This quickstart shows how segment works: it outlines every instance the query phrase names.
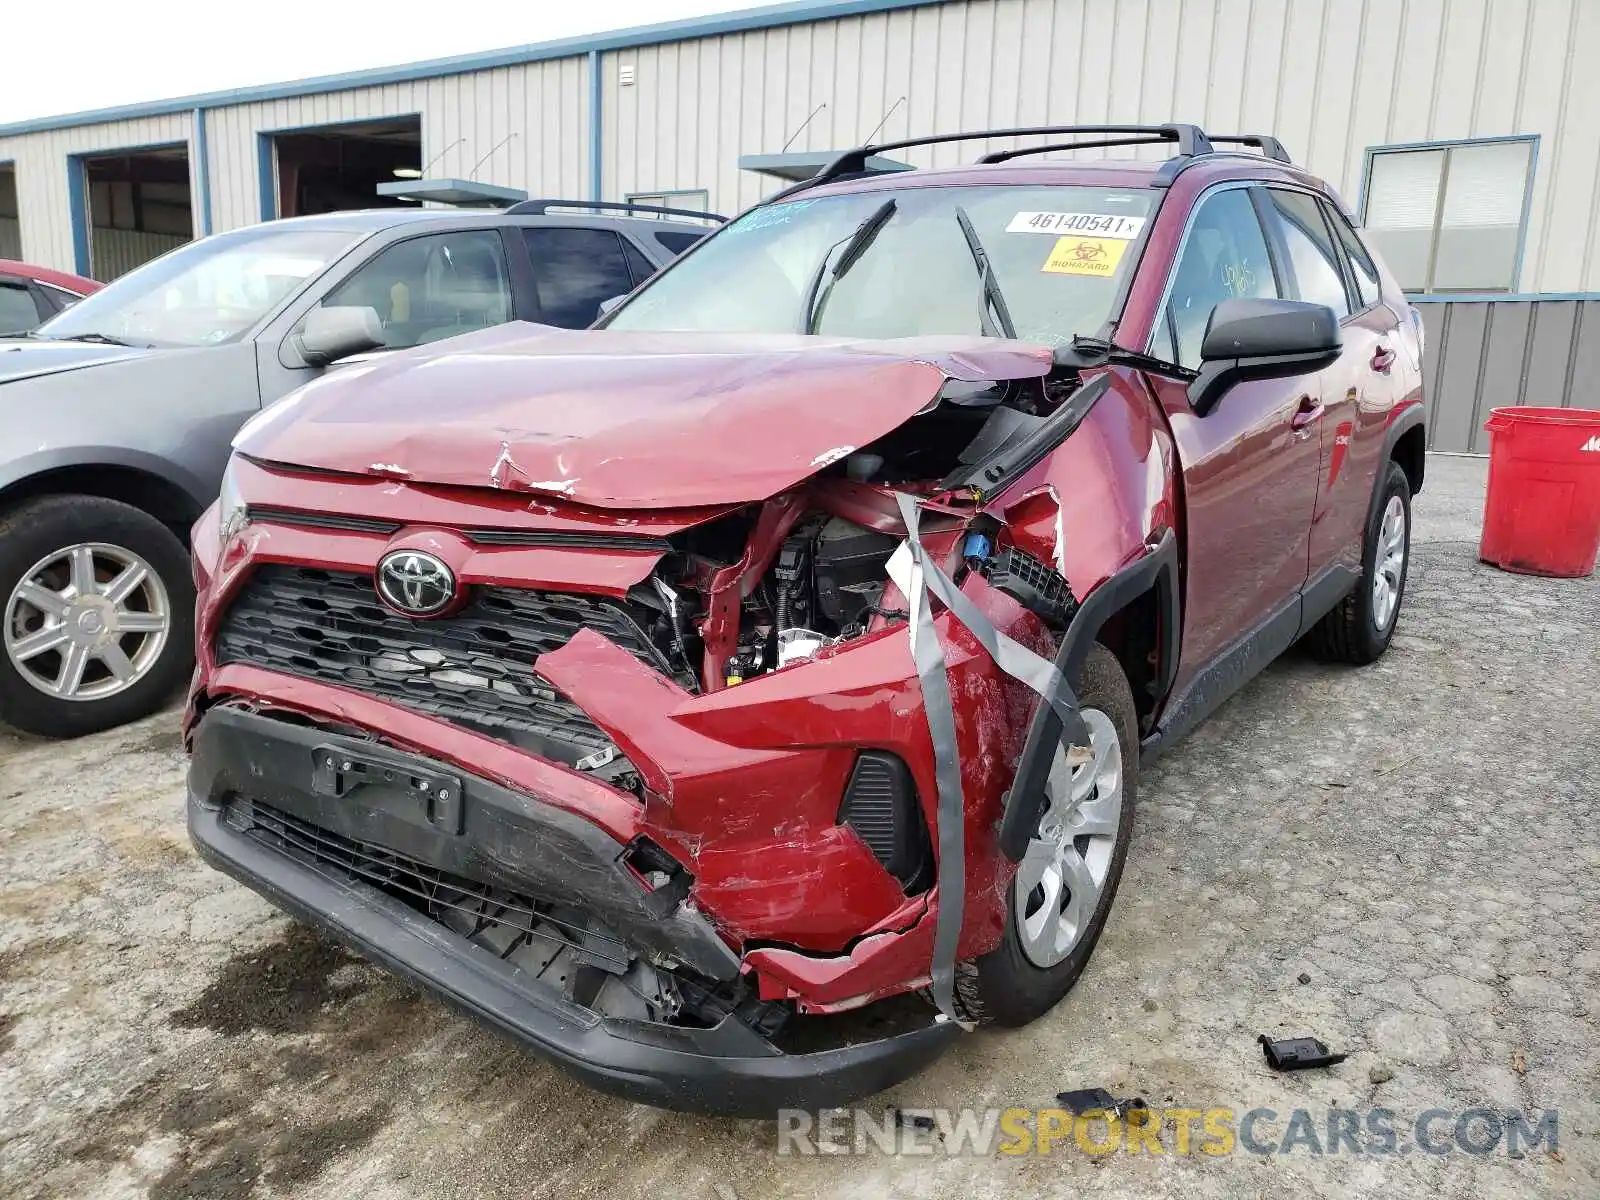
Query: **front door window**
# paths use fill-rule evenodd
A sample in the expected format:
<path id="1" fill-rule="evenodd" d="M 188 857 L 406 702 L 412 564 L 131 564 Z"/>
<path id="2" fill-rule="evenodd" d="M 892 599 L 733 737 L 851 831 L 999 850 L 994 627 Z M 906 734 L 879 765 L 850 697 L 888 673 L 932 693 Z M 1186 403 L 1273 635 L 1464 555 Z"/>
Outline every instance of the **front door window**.
<path id="1" fill-rule="evenodd" d="M 501 237 L 494 230 L 465 230 L 414 238 L 390 246 L 360 268 L 321 302 L 325 306 L 367 306 L 377 311 L 388 348 L 405 348 L 504 323 L 512 319 L 512 297 Z"/>
<path id="2" fill-rule="evenodd" d="M 1203 200 L 1189 229 L 1163 317 L 1164 330 L 1158 330 L 1155 345 L 1175 349 L 1175 361 L 1194 370 L 1200 366 L 1200 348 L 1213 308 L 1223 300 L 1241 298 L 1276 298 L 1281 296 L 1257 213 L 1246 190 L 1237 188 L 1216 193 Z"/>

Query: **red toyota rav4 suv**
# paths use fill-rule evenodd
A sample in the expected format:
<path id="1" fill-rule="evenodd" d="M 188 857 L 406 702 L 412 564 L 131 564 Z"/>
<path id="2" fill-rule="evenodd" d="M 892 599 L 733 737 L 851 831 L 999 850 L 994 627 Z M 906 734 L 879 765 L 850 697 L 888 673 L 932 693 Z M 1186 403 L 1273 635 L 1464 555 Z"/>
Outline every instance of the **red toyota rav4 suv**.
<path id="1" fill-rule="evenodd" d="M 908 1076 L 974 1023 L 1025 1024 L 1057 1004 L 1080 975 L 1108 916 L 1130 841 L 1140 768 L 1300 637 L 1330 659 L 1366 664 L 1386 650 L 1404 593 L 1411 499 L 1424 475 L 1419 324 L 1327 186 L 1291 164 L 1274 139 L 1172 126 L 1001 131 L 920 140 L 1039 135 L 1094 145 L 1170 144 L 1167 162 L 1046 160 L 1023 148 L 954 169 L 868 176 L 866 148 L 722 228 L 586 332 L 515 324 L 369 360 L 312 383 L 241 430 L 221 498 L 195 529 L 199 664 L 188 709 L 190 832 L 204 858 L 279 904 L 603 1088 L 658 1105 L 734 1113 L 843 1102 Z"/>

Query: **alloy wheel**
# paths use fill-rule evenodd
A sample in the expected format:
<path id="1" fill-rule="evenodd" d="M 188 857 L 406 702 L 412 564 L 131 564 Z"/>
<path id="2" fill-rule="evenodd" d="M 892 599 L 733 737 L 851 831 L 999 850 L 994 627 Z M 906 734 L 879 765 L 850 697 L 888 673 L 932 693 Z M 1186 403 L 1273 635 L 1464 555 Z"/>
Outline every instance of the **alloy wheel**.
<path id="1" fill-rule="evenodd" d="M 3 633 L 4 648 L 10 661 L 22 678 L 42 693 L 60 700 L 95 701 L 123 692 L 148 674 L 160 657 L 170 633 L 172 617 L 168 594 L 157 572 L 143 558 L 122 547 L 101 543 L 80 543 L 49 553 L 25 572 L 5 603 Z"/>
<path id="2" fill-rule="evenodd" d="M 1396 613 L 1404 574 L 1406 555 L 1406 510 L 1401 496 L 1393 495 L 1388 500 L 1380 528 L 1372 582 L 1372 609 L 1375 623 L 1379 632 L 1387 630 Z"/>
<path id="3" fill-rule="evenodd" d="M 1014 882 L 1017 933 L 1023 953 L 1034 966 L 1047 970 L 1067 958 L 1084 934 L 1095 913 L 1109 875 L 1123 813 L 1123 778 L 1120 739 L 1112 717 L 1097 709 L 1083 709 L 1081 714 L 1091 736 L 1089 761 L 1070 766 L 1065 748 L 1060 748 L 1046 785 L 1047 805 L 1018 870 Z"/>

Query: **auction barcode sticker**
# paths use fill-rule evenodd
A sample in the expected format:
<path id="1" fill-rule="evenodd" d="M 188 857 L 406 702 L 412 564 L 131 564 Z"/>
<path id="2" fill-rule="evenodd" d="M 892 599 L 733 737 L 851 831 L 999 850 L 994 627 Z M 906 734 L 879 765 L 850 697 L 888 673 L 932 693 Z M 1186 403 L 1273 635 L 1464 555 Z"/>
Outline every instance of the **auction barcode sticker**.
<path id="1" fill-rule="evenodd" d="M 1006 228 L 1007 233 L 1038 233 L 1058 236 L 1071 233 L 1088 234 L 1106 238 L 1130 240 L 1138 236 L 1145 223 L 1145 218 L 1113 214 L 1099 214 L 1025 211 L 1016 214 Z"/>

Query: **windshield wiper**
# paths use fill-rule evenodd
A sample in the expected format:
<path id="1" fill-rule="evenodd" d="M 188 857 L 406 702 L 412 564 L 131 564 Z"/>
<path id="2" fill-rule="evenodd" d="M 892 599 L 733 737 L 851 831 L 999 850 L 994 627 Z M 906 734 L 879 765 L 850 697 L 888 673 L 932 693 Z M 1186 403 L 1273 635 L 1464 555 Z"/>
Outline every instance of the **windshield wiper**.
<path id="1" fill-rule="evenodd" d="M 891 197 L 863 221 L 848 238 L 830 248 L 823 258 L 808 288 L 803 308 L 802 333 L 814 334 L 833 288 L 863 255 L 897 208 L 897 201 Z M 842 245 L 844 247 L 832 269 L 826 291 L 822 291 L 824 278 L 828 275 L 828 265 L 834 250 Z"/>
<path id="2" fill-rule="evenodd" d="M 954 212 L 982 282 L 984 305 L 981 315 L 982 332 L 986 336 L 1001 336 L 1011 339 L 1017 338 L 1016 330 L 988 255 L 979 238 L 970 217 L 962 206 L 956 205 Z M 998 322 L 998 333 L 995 319 L 990 316 L 991 307 Z"/>
<path id="3" fill-rule="evenodd" d="M 1192 379 L 1197 375 L 1195 371 L 1164 359 L 1118 346 L 1103 338 L 1074 334 L 1070 347 L 1066 349 L 1068 353 L 1076 352 L 1076 357 L 1103 362 L 1115 362 L 1180 379 Z M 1064 365 L 1086 365 L 1076 363 Z"/>
<path id="4" fill-rule="evenodd" d="M 87 332 L 75 335 L 53 336 L 45 334 L 50 340 L 92 343 L 128 347 L 134 344 L 122 339 L 100 332 Z"/>

